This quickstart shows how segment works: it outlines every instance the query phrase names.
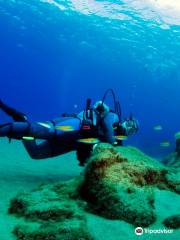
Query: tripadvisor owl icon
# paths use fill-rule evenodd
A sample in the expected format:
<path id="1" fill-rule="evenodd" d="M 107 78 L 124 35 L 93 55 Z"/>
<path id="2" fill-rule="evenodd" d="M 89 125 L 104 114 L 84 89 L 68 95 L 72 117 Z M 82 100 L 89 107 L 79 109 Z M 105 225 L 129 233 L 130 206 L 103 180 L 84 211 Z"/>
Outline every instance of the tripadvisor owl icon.
<path id="1" fill-rule="evenodd" d="M 143 233 L 143 228 L 139 227 L 138 226 L 135 230 L 135 234 L 138 235 L 142 235 Z"/>

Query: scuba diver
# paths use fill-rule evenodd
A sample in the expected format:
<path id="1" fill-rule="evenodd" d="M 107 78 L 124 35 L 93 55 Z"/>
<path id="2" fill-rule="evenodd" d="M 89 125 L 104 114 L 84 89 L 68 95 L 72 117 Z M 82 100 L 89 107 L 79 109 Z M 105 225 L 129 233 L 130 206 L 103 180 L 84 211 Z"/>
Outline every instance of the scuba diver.
<path id="1" fill-rule="evenodd" d="M 13 122 L 2 124 L 0 126 L 0 137 L 8 137 L 10 142 L 13 139 L 21 139 L 29 155 L 34 159 L 43 159 L 56 156 L 75 150 L 77 151 L 77 157 L 82 167 L 89 156 L 94 146 L 101 141 L 109 143 L 115 146 L 122 145 L 122 141 L 124 137 L 134 134 L 138 131 L 138 122 L 132 115 L 123 121 L 121 119 L 121 110 L 119 101 L 116 101 L 115 95 L 112 89 L 108 89 L 104 95 L 102 101 L 97 101 L 92 108 L 91 105 L 91 100 L 87 99 L 85 111 L 84 110 L 78 114 L 62 114 L 61 118 L 43 122 L 30 122 L 25 114 L 20 112 L 4 103 L 1 99 L 0 102 L 0 109 L 2 110 L 13 119 Z M 105 103 L 105 99 L 109 91 L 111 92 L 114 100 L 114 110 L 111 110 Z"/>

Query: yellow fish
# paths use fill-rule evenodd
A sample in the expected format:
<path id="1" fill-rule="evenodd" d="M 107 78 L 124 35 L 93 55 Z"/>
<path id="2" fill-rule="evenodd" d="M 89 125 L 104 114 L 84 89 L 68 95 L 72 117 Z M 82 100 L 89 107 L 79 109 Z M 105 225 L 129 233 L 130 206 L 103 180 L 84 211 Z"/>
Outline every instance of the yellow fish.
<path id="1" fill-rule="evenodd" d="M 34 137 L 28 136 L 23 136 L 22 139 L 25 140 L 34 140 Z"/>
<path id="2" fill-rule="evenodd" d="M 120 136 L 115 136 L 115 139 L 120 140 L 127 140 L 129 138 L 127 136 L 119 135 Z"/>
<path id="3" fill-rule="evenodd" d="M 175 139 L 180 139 L 180 132 L 177 132 L 175 135 Z"/>
<path id="4" fill-rule="evenodd" d="M 74 129 L 74 127 L 69 125 L 63 125 L 59 126 L 56 126 L 55 129 L 63 131 L 73 131 Z"/>
<path id="5" fill-rule="evenodd" d="M 168 141 L 163 141 L 165 142 L 161 142 L 160 145 L 162 147 L 169 147 L 170 146 L 170 142 Z"/>
<path id="6" fill-rule="evenodd" d="M 161 125 L 157 125 L 156 127 L 155 125 L 153 129 L 156 131 L 161 131 L 162 130 L 162 126 Z"/>
<path id="7" fill-rule="evenodd" d="M 79 139 L 78 142 L 83 143 L 91 144 L 95 144 L 100 142 L 99 139 L 95 138 L 86 138 L 84 139 Z"/>

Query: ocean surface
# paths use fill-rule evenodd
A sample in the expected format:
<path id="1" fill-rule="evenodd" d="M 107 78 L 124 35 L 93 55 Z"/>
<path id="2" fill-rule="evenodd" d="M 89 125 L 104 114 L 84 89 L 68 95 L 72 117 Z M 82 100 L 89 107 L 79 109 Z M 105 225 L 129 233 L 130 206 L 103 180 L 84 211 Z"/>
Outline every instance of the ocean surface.
<path id="1" fill-rule="evenodd" d="M 86 98 L 90 97 L 94 101 L 102 99 L 104 93 L 107 88 L 113 88 L 120 100 L 123 112 L 123 117 L 126 117 L 132 112 L 139 121 L 140 125 L 140 130 L 138 134 L 130 138 L 126 143 L 139 147 L 147 153 L 156 157 L 163 157 L 173 150 L 175 145 L 174 134 L 180 130 L 179 122 L 180 118 L 180 101 L 179 97 L 180 87 L 180 3 L 176 0 L 126 0 L 122 1 L 118 0 L 30 0 L 0 0 L 0 97 L 9 104 L 26 113 L 31 120 L 48 120 L 59 116 L 64 112 L 71 113 L 81 111 L 85 105 Z M 0 124 L 10 120 L 1 111 L 0 116 Z M 160 147 L 161 141 L 170 141 L 170 147 Z M 156 131 L 152 128 L 157 125 L 162 125 L 162 131 Z M 111 99 L 106 102 L 111 104 Z"/>

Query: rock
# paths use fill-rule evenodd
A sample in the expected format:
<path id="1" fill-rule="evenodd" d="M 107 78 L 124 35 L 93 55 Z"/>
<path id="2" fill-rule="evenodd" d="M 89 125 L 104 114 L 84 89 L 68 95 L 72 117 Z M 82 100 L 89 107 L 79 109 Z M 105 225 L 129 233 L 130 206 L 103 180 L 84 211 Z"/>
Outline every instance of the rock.
<path id="1" fill-rule="evenodd" d="M 170 153 L 164 160 L 163 158 L 163 162 L 166 166 L 176 168 L 180 168 L 180 156 L 178 156 L 177 152 L 174 152 Z"/>
<path id="2" fill-rule="evenodd" d="M 152 185 L 158 183 L 161 179 L 164 173 L 158 164 L 151 162 L 144 161 L 145 155 L 141 155 L 139 160 L 135 160 L 124 157 L 112 147 L 105 144 L 106 145 L 99 145 L 94 152 L 94 153 L 89 162 L 85 172 L 85 178 L 84 183 L 82 186 L 81 193 L 83 197 L 89 204 L 89 209 L 102 216 L 112 219 L 119 219 L 124 220 L 137 226 L 147 226 L 154 222 L 156 218 L 153 202 L 154 202 L 153 191 Z"/>
<path id="3" fill-rule="evenodd" d="M 168 173 L 166 175 L 166 183 L 169 189 L 175 191 L 175 192 L 180 194 L 180 173 L 179 169 L 170 169 Z"/>
<path id="4" fill-rule="evenodd" d="M 76 240 L 82 239 L 87 240 L 93 239 L 87 226 L 86 217 L 88 212 L 110 219 L 123 220 L 136 226 L 140 226 L 144 227 L 148 226 L 156 221 L 156 210 L 154 206 L 154 191 L 156 188 L 169 190 L 174 192 L 179 193 L 179 186 L 178 173 L 176 169 L 167 167 L 154 159 L 147 156 L 137 149 L 132 147 L 117 147 L 115 148 L 108 144 L 98 144 L 93 150 L 85 168 L 84 174 L 67 182 L 48 185 L 42 185 L 28 193 L 20 193 L 12 200 L 8 212 L 24 219 L 24 225 L 18 226 L 14 229 L 14 234 L 18 240 Z"/>
<path id="5" fill-rule="evenodd" d="M 175 151 L 177 152 L 177 156 L 180 157 L 180 138 L 177 138 L 176 141 L 176 150 Z"/>
<path id="6" fill-rule="evenodd" d="M 89 204 L 89 210 L 104 217 L 112 219 L 121 219 L 136 226 L 147 226 L 151 224 L 156 220 L 156 216 L 154 206 L 154 192 L 153 188 L 156 187 L 163 189 L 169 189 L 172 191 L 176 190 L 172 183 L 169 184 L 170 179 L 166 178 L 169 170 L 157 161 L 147 156 L 135 148 L 127 147 L 129 148 L 120 147 L 116 149 L 109 145 L 105 144 L 100 144 L 94 151 L 85 171 L 85 179 L 81 191 L 81 195 Z"/>
<path id="7" fill-rule="evenodd" d="M 175 151 L 171 153 L 164 159 L 163 158 L 163 163 L 168 166 L 171 167 L 176 168 L 180 168 L 180 139 L 177 139 L 176 142 L 176 147 Z"/>
<path id="8" fill-rule="evenodd" d="M 23 239 L 24 240 L 67 240 L 71 239 L 72 240 L 82 239 L 87 240 L 91 240 L 93 239 L 88 231 L 86 224 L 86 219 L 84 213 L 82 209 L 85 204 L 82 200 L 78 199 L 78 187 L 81 182 L 81 178 L 77 178 L 69 182 L 52 185 L 45 185 L 38 188 L 29 193 L 22 193 L 17 195 L 11 202 L 9 210 L 9 213 L 26 218 L 29 221 L 35 223 L 35 225 L 27 224 L 20 226 L 16 226 L 14 233 L 19 240 Z"/>
<path id="9" fill-rule="evenodd" d="M 82 220 L 82 222 L 69 220 L 70 221 L 65 221 L 60 224 L 56 223 L 46 223 L 39 226 L 35 226 L 31 227 L 30 224 L 22 226 L 16 226 L 16 227 L 13 232 L 17 239 L 22 240 L 80 240 L 78 239 L 87 240 L 93 240 L 93 239 L 87 231 L 86 226 Z"/>
<path id="10" fill-rule="evenodd" d="M 180 139 L 177 139 L 176 142 L 176 147 L 175 151 L 171 153 L 162 161 L 168 168 L 168 174 L 166 176 L 167 185 L 169 186 L 169 189 L 173 189 L 175 192 L 180 193 Z"/>
<path id="11" fill-rule="evenodd" d="M 176 215 L 166 218 L 163 223 L 166 227 L 174 229 L 176 229 L 180 228 L 180 214 L 179 214 L 177 215 Z"/>
<path id="12" fill-rule="evenodd" d="M 9 213 L 14 213 L 18 215 L 23 216 L 29 219 L 38 219 L 46 221 L 50 220 L 57 221 L 61 221 L 64 219 L 68 219 L 81 216 L 82 215 L 78 212 L 79 210 L 77 204 L 74 200 L 69 197 L 65 196 L 67 194 L 63 193 L 63 191 L 66 187 L 68 192 L 68 187 L 73 183 L 72 181 L 65 185 L 63 184 L 55 185 L 57 186 L 45 185 L 45 186 L 33 191 L 30 193 L 24 193 L 20 194 L 14 198 L 11 202 L 11 205 L 9 209 Z M 59 196 L 57 191 L 60 191 L 60 189 L 62 190 L 61 195 L 60 194 Z"/>

